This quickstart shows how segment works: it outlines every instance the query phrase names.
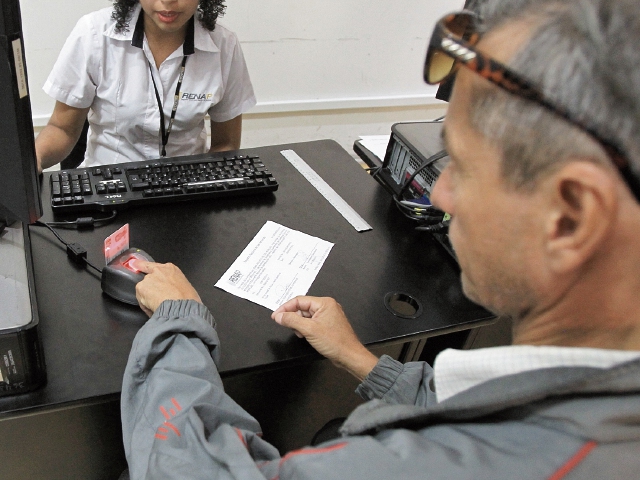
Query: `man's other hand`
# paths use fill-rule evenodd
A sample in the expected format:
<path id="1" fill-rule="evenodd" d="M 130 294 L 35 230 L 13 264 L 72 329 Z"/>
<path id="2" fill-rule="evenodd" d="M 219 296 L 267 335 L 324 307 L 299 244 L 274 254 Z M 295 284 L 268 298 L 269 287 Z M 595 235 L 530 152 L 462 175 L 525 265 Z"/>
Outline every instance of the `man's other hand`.
<path id="1" fill-rule="evenodd" d="M 135 267 L 142 272 L 147 274 L 144 279 L 137 284 L 136 289 L 136 296 L 140 306 L 147 315 L 151 316 L 164 300 L 186 300 L 191 299 L 201 302 L 199 295 L 178 267 L 170 263 L 164 264 L 136 260 Z"/>
<path id="2" fill-rule="evenodd" d="M 271 317 L 279 324 L 294 330 L 298 336 L 303 337 L 321 354 L 338 366 L 345 369 L 362 381 L 378 362 L 377 357 L 368 351 L 358 339 L 343 311 L 341 306 L 333 299 L 327 297 L 323 298 L 304 296 L 299 296 L 287 302 L 274 311 Z"/>

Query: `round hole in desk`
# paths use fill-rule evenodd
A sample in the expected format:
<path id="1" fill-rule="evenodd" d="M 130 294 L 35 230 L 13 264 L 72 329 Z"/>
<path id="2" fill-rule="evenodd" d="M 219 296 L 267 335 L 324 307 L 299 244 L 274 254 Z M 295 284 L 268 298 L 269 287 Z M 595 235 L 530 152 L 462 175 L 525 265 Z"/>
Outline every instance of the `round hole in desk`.
<path id="1" fill-rule="evenodd" d="M 386 308 L 394 315 L 401 318 L 414 319 L 418 317 L 422 314 L 423 308 L 419 300 L 406 293 L 400 292 L 390 292 L 385 295 L 384 302 Z"/>

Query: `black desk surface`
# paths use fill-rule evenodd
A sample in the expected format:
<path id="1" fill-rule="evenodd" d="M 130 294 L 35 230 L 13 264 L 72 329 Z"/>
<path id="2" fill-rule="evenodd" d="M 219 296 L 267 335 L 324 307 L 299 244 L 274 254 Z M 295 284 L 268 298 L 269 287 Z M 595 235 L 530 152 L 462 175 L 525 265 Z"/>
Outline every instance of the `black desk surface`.
<path id="1" fill-rule="evenodd" d="M 428 234 L 413 231 L 413 224 L 398 213 L 387 192 L 334 141 L 321 141 L 241 150 L 243 154 L 258 154 L 280 182 L 279 191 L 259 197 L 239 197 L 213 201 L 180 203 L 134 208 L 120 212 L 113 224 L 90 231 L 58 230 L 65 240 L 79 243 L 87 249 L 90 262 L 103 265 L 103 239 L 121 226 L 129 222 L 131 245 L 148 251 L 158 262 L 173 262 L 183 270 L 217 320 L 222 349 L 221 374 L 277 367 L 317 356 L 307 342 L 270 320 L 270 310 L 236 297 L 213 286 L 268 219 L 335 244 L 308 294 L 319 296 L 331 296 L 339 300 L 364 344 L 401 342 L 477 326 L 492 319 L 486 311 L 466 300 L 460 290 L 458 265 Z M 0 399 L 0 416 L 24 410 L 116 397 L 121 389 L 122 376 L 134 335 L 147 319 L 140 309 L 122 304 L 102 294 L 98 275 L 89 269 L 79 268 L 67 258 L 64 247 L 47 229 L 30 226 L 41 334 L 48 374 L 48 385 L 34 392 Z M 279 152 L 292 148 L 374 228 L 359 234 Z M 387 292 L 407 292 L 423 303 L 424 311 L 417 319 L 398 319 L 382 303 Z M 49 205 L 49 174 L 45 174 L 43 182 L 44 221 L 54 221 Z"/>

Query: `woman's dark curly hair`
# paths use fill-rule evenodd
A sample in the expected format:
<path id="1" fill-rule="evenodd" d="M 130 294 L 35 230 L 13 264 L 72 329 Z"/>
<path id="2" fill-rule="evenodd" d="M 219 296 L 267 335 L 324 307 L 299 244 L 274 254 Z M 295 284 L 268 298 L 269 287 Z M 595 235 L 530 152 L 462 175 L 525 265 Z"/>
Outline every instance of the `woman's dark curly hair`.
<path id="1" fill-rule="evenodd" d="M 199 0 L 199 4 L 196 13 L 196 17 L 200 22 L 204 28 L 210 31 L 214 30 L 218 17 L 223 15 L 226 7 L 223 0 Z M 114 0 L 114 10 L 111 17 L 116 21 L 116 31 L 120 33 L 128 30 L 132 12 L 139 0 Z"/>

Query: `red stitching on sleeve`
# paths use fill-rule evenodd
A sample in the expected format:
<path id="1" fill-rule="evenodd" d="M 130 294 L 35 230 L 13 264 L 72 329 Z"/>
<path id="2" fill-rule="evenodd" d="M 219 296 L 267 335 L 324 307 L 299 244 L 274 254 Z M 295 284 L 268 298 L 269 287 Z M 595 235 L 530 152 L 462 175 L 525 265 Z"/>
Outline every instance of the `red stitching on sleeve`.
<path id="1" fill-rule="evenodd" d="M 591 441 L 587 443 L 572 457 L 554 473 L 550 476 L 548 480 L 561 480 L 565 476 L 583 460 L 589 455 L 589 454 L 597 445 L 596 441 Z"/>
<path id="2" fill-rule="evenodd" d="M 306 448 L 290 452 L 281 459 L 279 463 L 279 468 L 281 468 L 283 463 L 288 460 L 296 456 L 301 455 L 310 455 L 326 453 L 332 452 L 343 448 L 349 443 L 343 442 L 328 447 L 322 448 Z M 278 475 L 271 480 L 279 480 L 279 475 Z"/>
<path id="3" fill-rule="evenodd" d="M 244 436 L 241 430 L 237 428 L 233 427 L 236 432 L 239 438 L 245 447 L 246 448 L 248 449 L 248 445 Z"/>
<path id="4" fill-rule="evenodd" d="M 166 410 L 164 406 L 160 406 L 159 409 L 160 411 L 166 419 L 167 420 L 169 420 L 171 417 L 167 411 Z"/>
<path id="5" fill-rule="evenodd" d="M 347 445 L 347 441 L 327 447 L 323 448 L 306 448 L 290 452 L 283 457 L 280 462 L 281 464 L 293 457 L 300 455 L 304 455 L 319 454 L 326 453 L 341 449 Z"/>
<path id="6" fill-rule="evenodd" d="M 167 421 L 165 421 L 164 424 L 176 433 L 176 434 L 179 438 L 181 435 L 181 434 L 177 427 L 175 426 L 171 423 Z"/>

